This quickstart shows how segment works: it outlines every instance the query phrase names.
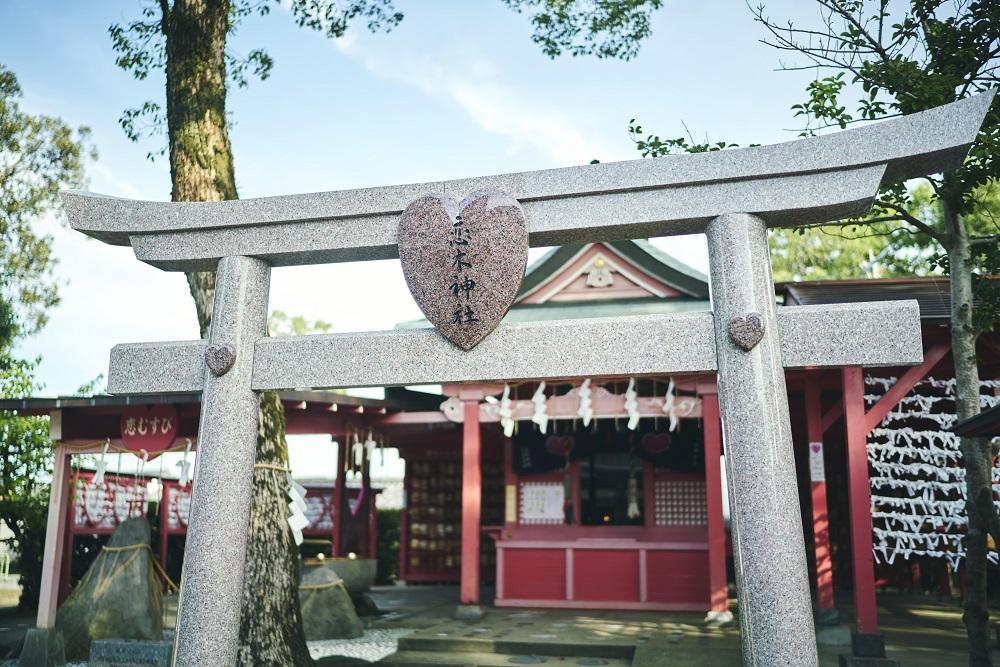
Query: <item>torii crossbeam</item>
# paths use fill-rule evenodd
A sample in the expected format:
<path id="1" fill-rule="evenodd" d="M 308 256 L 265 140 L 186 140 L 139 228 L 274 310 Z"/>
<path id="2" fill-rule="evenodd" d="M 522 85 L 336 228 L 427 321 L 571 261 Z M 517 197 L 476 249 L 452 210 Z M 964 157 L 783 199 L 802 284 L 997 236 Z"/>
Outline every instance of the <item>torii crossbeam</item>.
<path id="1" fill-rule="evenodd" d="M 787 367 L 910 365 L 922 359 L 918 308 L 912 301 L 776 309 L 766 237 L 767 227 L 814 224 L 866 213 L 880 186 L 960 166 L 993 99 L 991 92 L 931 110 L 833 134 L 769 146 L 431 183 L 223 202 L 179 203 L 133 201 L 75 192 L 62 194 L 72 228 L 109 243 L 132 246 L 138 259 L 168 271 L 217 270 L 214 316 L 208 341 L 119 345 L 112 352 L 108 389 L 114 393 L 203 391 L 199 455 L 184 568 L 175 650 L 176 665 L 230 667 L 236 660 L 259 390 L 659 374 L 717 370 L 727 457 L 744 662 L 750 664 L 815 665 L 817 659 L 783 371 Z M 712 312 L 503 325 L 471 351 L 462 352 L 429 329 L 268 339 L 265 332 L 270 266 L 396 258 L 396 218 L 410 202 L 428 190 L 459 197 L 483 188 L 507 192 L 523 205 L 533 246 L 706 232 L 710 255 Z"/>

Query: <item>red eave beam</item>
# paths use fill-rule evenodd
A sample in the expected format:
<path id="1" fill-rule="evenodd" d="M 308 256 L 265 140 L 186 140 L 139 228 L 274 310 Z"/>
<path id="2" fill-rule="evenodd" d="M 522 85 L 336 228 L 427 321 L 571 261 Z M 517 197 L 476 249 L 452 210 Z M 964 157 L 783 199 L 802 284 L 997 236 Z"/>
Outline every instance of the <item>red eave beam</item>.
<path id="1" fill-rule="evenodd" d="M 924 353 L 924 360 L 920 365 L 911 367 L 870 409 L 865 412 L 865 431 L 866 435 L 879 425 L 882 421 L 916 385 L 948 354 L 951 346 L 947 343 L 937 343 Z"/>
<path id="2" fill-rule="evenodd" d="M 827 410 L 825 414 L 822 415 L 821 422 L 821 435 L 826 433 L 843 414 L 844 409 L 843 402 L 838 402 Z"/>

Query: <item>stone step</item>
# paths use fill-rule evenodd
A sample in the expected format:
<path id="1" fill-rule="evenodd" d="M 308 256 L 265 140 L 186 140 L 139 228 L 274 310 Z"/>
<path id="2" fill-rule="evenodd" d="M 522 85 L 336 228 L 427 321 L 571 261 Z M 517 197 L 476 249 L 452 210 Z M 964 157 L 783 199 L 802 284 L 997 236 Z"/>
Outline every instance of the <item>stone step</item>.
<path id="1" fill-rule="evenodd" d="M 398 651 L 423 652 L 445 654 L 464 653 L 521 655 L 532 655 L 574 658 L 597 658 L 631 660 L 635 650 L 635 643 L 610 642 L 596 643 L 537 640 L 517 640 L 455 637 L 451 638 L 433 637 L 422 635 L 412 635 L 399 638 Z"/>
<path id="2" fill-rule="evenodd" d="M 542 667 L 576 667 L 580 666 L 603 667 L 631 667 L 631 658 L 617 658 L 548 656 L 526 653 L 501 653 L 462 651 L 458 652 L 401 650 L 378 663 L 387 667 L 515 667 L 519 665 L 538 665 Z"/>

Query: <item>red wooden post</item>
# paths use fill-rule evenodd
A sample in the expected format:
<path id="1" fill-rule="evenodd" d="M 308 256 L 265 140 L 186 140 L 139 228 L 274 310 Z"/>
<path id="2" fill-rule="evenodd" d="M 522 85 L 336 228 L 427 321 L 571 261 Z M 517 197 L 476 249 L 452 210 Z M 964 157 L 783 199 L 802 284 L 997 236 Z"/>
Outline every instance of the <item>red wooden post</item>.
<path id="1" fill-rule="evenodd" d="M 706 488 L 710 602 L 710 611 L 723 612 L 728 610 L 728 591 L 726 565 L 726 544 L 723 508 L 721 473 L 721 427 L 717 393 L 702 394 L 702 403 Z"/>
<path id="2" fill-rule="evenodd" d="M 818 607 L 822 610 L 834 609 L 832 564 L 829 537 L 829 523 L 825 475 L 823 467 L 823 421 L 819 377 L 807 377 L 805 384 L 805 400 L 808 446 L 809 468 L 811 483 L 811 498 L 815 555 L 815 569 Z"/>
<path id="3" fill-rule="evenodd" d="M 66 518 L 68 513 L 69 485 L 69 456 L 63 446 L 56 442 L 54 456 L 54 468 L 51 482 L 46 537 L 43 554 L 43 563 L 37 619 L 37 628 L 53 628 L 58 602 L 63 555 L 64 541 L 72 538 L 68 533 Z"/>
<path id="4" fill-rule="evenodd" d="M 161 495 L 159 511 L 160 515 L 160 534 L 159 561 L 160 565 L 164 572 L 166 571 L 168 542 L 168 522 L 169 496 L 173 485 L 161 481 Z"/>
<path id="5" fill-rule="evenodd" d="M 575 525 L 582 525 L 582 488 L 581 467 L 579 461 L 570 462 L 570 466 L 573 500 L 573 515 Z"/>
<path id="6" fill-rule="evenodd" d="M 363 516 L 365 519 L 365 533 L 366 539 L 364 544 L 364 548 L 367 552 L 364 557 L 373 559 L 376 558 L 375 527 L 375 497 L 371 485 L 370 473 L 371 459 L 369 458 L 363 462 L 362 471 L 362 489 L 363 496 L 360 501 L 364 503 L 363 507 L 359 508 L 359 512 L 364 512 Z M 374 456 L 376 452 L 372 451 L 369 456 Z"/>
<path id="7" fill-rule="evenodd" d="M 377 519 L 376 498 L 374 494 L 372 494 L 369 501 L 368 546 L 368 553 L 367 557 L 373 559 L 377 559 L 377 529 L 378 523 Z"/>
<path id="8" fill-rule="evenodd" d="M 857 632 L 863 634 L 874 634 L 878 633 L 877 610 L 874 582 L 874 565 L 867 446 L 867 433 L 865 408 L 863 370 L 859 367 L 844 367 L 842 371 L 843 393 L 845 418 L 850 517 L 852 541 L 852 560 L 857 621 Z"/>
<path id="9" fill-rule="evenodd" d="M 409 501 L 411 490 L 410 475 L 408 474 L 409 464 L 404 460 L 404 500 L 402 510 L 400 514 L 400 523 L 399 574 L 399 580 L 404 581 L 408 580 L 409 564 L 409 524 L 408 513 Z"/>
<path id="10" fill-rule="evenodd" d="M 343 509 L 345 495 L 347 458 L 349 454 L 347 444 L 347 434 L 345 433 L 342 439 L 338 444 L 337 473 L 333 495 L 333 527 L 331 555 L 335 557 L 344 555 L 340 553 L 342 526 L 342 517 L 346 514 Z"/>
<path id="11" fill-rule="evenodd" d="M 63 523 L 65 538 L 60 542 L 63 551 L 62 560 L 59 571 L 58 598 L 59 603 L 63 602 L 70 594 L 75 535 L 74 528 L 74 510 L 75 496 L 78 491 L 79 469 L 71 477 L 69 485 L 64 489 L 63 512 L 61 519 Z M 67 454 L 67 468 L 72 468 L 71 454 Z"/>
<path id="12" fill-rule="evenodd" d="M 462 392 L 464 412 L 463 435 L 462 486 L 461 561 L 460 602 L 464 605 L 478 605 L 480 598 L 480 526 L 481 500 L 481 445 L 480 440 L 479 407 L 480 391 Z"/>
<path id="13" fill-rule="evenodd" d="M 513 443 L 511 439 L 505 437 L 503 441 L 504 463 L 504 504 L 504 528 L 507 529 L 516 526 L 519 513 L 517 493 L 517 478 L 513 471 Z M 498 547 L 497 555 L 498 571 L 497 575 L 498 581 L 498 597 L 500 586 L 501 551 Z M 509 493 L 512 486 L 514 490 L 512 498 Z"/>
<path id="14" fill-rule="evenodd" d="M 643 477 L 643 509 L 644 527 L 648 529 L 655 528 L 655 486 L 654 466 L 651 462 L 645 461 L 641 461 Z"/>

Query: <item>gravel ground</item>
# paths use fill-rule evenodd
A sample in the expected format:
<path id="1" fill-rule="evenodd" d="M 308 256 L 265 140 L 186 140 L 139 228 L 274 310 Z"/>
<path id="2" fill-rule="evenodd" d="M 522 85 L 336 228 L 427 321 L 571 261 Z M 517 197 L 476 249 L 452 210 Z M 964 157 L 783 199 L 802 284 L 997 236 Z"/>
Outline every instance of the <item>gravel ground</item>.
<path id="1" fill-rule="evenodd" d="M 396 652 L 399 638 L 414 632 L 409 629 L 367 629 L 362 637 L 354 639 L 318 641 L 308 642 L 311 656 L 315 659 L 338 656 L 360 659 L 370 662 L 376 662 Z M 0 660 L 0 667 L 18 667 L 17 660 Z M 67 667 L 87 667 L 87 663 L 67 663 Z"/>
<path id="2" fill-rule="evenodd" d="M 354 639 L 314 641 L 308 643 L 311 656 L 316 659 L 332 656 L 340 656 L 361 659 L 370 662 L 376 662 L 396 652 L 399 637 L 411 634 L 414 630 L 406 629 L 367 629 L 362 637 Z"/>

